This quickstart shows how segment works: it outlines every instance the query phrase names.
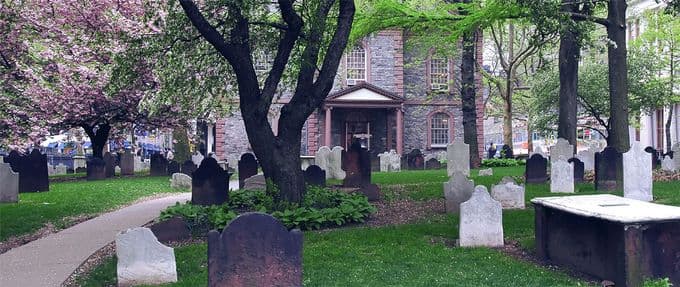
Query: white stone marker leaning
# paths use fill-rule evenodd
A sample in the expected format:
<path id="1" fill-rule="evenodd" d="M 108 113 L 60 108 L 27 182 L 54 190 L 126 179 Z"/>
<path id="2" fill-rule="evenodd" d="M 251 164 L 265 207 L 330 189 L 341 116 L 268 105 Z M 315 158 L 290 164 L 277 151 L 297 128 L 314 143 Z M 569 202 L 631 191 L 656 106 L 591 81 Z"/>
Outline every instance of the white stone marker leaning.
<path id="1" fill-rule="evenodd" d="M 584 163 L 584 171 L 594 171 L 594 151 L 589 149 L 587 150 L 583 150 L 578 152 L 576 156 L 576 157 Z"/>
<path id="2" fill-rule="evenodd" d="M 649 153 L 645 152 L 639 142 L 635 141 L 632 144 L 628 152 L 623 153 L 623 185 L 624 197 L 644 201 L 653 201 L 652 188 L 653 183 L 652 178 L 652 167 Z"/>
<path id="3" fill-rule="evenodd" d="M 485 169 L 480 169 L 478 172 L 478 176 L 492 176 L 493 174 L 493 170 L 492 168 L 489 168 Z"/>
<path id="4" fill-rule="evenodd" d="M 14 203 L 18 202 L 19 184 L 19 173 L 15 173 L 11 168 L 10 163 L 0 163 L 0 202 L 5 203 Z"/>
<path id="5" fill-rule="evenodd" d="M 326 177 L 327 179 L 332 178 L 332 175 L 330 171 L 329 164 L 330 157 L 331 151 L 329 147 L 325 146 L 321 146 L 317 151 L 315 154 L 315 164 L 325 171 L 326 171 Z"/>
<path id="6" fill-rule="evenodd" d="M 469 145 L 460 140 L 451 143 L 447 145 L 447 173 L 450 178 L 455 172 L 459 172 L 467 176 L 471 175 L 470 174 L 470 164 Z"/>
<path id="7" fill-rule="evenodd" d="M 449 181 L 444 183 L 444 191 L 446 212 L 449 213 L 458 214 L 460 210 L 460 204 L 468 200 L 471 196 L 474 191 L 474 185 L 473 181 L 468 179 L 465 175 L 459 172 L 455 172 L 450 178 Z"/>
<path id="8" fill-rule="evenodd" d="M 573 166 L 565 160 L 560 159 L 551 163 L 550 186 L 550 190 L 554 193 L 574 193 L 574 183 Z"/>
<path id="9" fill-rule="evenodd" d="M 171 183 L 171 187 L 174 188 L 186 188 L 191 189 L 192 185 L 192 178 L 189 176 L 185 174 L 181 173 L 173 173 L 170 181 Z"/>
<path id="10" fill-rule="evenodd" d="M 329 159 L 329 168 L 333 178 L 342 180 L 346 177 L 346 172 L 342 168 L 342 154 L 343 148 L 339 146 L 332 147 L 331 153 Z M 328 175 L 328 170 L 327 173 Z"/>
<path id="11" fill-rule="evenodd" d="M 485 186 L 479 185 L 475 189 L 471 197 L 468 201 L 461 203 L 460 210 L 459 243 L 461 247 L 474 247 L 478 246 L 497 247 L 504 245 L 502 219 L 502 207 L 500 203 L 491 198 Z"/>
<path id="12" fill-rule="evenodd" d="M 513 182 L 507 182 L 505 183 L 501 182 L 500 184 L 492 186 L 491 196 L 502 204 L 503 209 L 525 209 L 525 191 L 524 186 L 517 185 Z"/>
<path id="13" fill-rule="evenodd" d="M 117 272 L 118 286 L 155 285 L 166 283 L 177 282 L 176 262 L 173 248 L 168 247 L 160 243 L 149 228 L 141 227 L 137 227 L 119 233 L 116 238 Z"/>
<path id="14" fill-rule="evenodd" d="M 674 161 L 670 157 L 666 156 L 668 157 L 664 157 L 661 162 L 661 166 L 662 170 L 672 172 L 674 172 L 676 169 Z"/>

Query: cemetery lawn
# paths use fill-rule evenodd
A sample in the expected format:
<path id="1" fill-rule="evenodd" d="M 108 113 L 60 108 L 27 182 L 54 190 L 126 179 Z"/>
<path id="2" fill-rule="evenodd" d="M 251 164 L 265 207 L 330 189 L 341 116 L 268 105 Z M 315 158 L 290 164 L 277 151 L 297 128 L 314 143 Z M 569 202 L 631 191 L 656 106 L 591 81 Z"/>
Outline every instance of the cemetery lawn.
<path id="1" fill-rule="evenodd" d="M 77 181 L 54 183 L 50 183 L 50 191 L 38 193 L 19 193 L 19 203 L 0 203 L 0 241 L 6 241 L 9 237 L 22 235 L 34 232 L 49 223 L 60 229 L 72 224 L 77 217 L 88 217 L 119 208 L 141 198 L 157 194 L 179 192 L 170 188 L 168 177 L 137 177 L 133 178 L 118 178 L 96 181 Z"/>

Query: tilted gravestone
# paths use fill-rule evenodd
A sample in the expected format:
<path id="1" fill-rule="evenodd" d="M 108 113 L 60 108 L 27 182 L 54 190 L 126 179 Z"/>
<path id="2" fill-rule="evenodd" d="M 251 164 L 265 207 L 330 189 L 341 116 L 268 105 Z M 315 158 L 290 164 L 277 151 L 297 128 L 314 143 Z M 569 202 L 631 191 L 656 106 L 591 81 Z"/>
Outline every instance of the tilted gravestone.
<path id="1" fill-rule="evenodd" d="M 407 167 L 412 170 L 420 170 L 424 168 L 424 157 L 422 153 L 419 149 L 413 149 L 410 153 L 406 155 Z"/>
<path id="2" fill-rule="evenodd" d="M 265 176 L 262 174 L 258 174 L 245 179 L 244 182 L 243 186 L 241 189 L 245 190 L 249 190 L 253 191 L 258 190 L 266 190 L 267 185 Z"/>
<path id="3" fill-rule="evenodd" d="M 87 180 L 97 180 L 106 179 L 106 163 L 103 159 L 97 158 L 93 158 L 88 161 L 87 162 L 87 171 L 86 169 L 87 177 L 86 175 Z"/>
<path id="4" fill-rule="evenodd" d="M 276 219 L 268 214 L 260 213 L 244 213 L 236 218 L 220 233 L 214 229 L 208 233 L 208 286 L 214 287 L 223 286 L 302 286 L 302 258 L 303 234 L 298 230 L 289 231 Z"/>
<path id="5" fill-rule="evenodd" d="M 609 191 L 616 190 L 619 185 L 619 181 L 621 178 L 623 173 L 622 166 L 622 154 L 613 147 L 606 147 L 603 151 L 595 154 L 595 189 L 599 191 Z"/>
<path id="6" fill-rule="evenodd" d="M 502 204 L 503 209 L 525 209 L 525 190 L 523 186 L 517 185 L 513 182 L 507 182 L 492 186 L 491 197 Z"/>
<path id="7" fill-rule="evenodd" d="M 173 160 L 169 160 L 171 161 L 168 161 L 167 169 L 168 175 L 170 175 L 181 172 L 180 171 L 180 167 L 179 163 Z"/>
<path id="8" fill-rule="evenodd" d="M 326 174 L 327 178 L 331 178 L 330 167 L 330 163 L 331 149 L 326 146 L 322 146 L 316 151 L 315 155 L 315 159 L 314 163 L 322 169 L 326 171 Z"/>
<path id="9" fill-rule="evenodd" d="M 448 176 L 452 175 L 456 172 L 460 172 L 467 176 L 470 176 L 470 150 L 469 145 L 460 140 L 451 143 L 447 145 L 447 172 Z"/>
<path id="10" fill-rule="evenodd" d="M 172 188 L 183 188 L 190 189 L 192 186 L 192 178 L 189 176 L 185 174 L 181 173 L 177 173 L 173 174 L 170 180 L 170 184 Z"/>
<path id="11" fill-rule="evenodd" d="M 526 162 L 525 171 L 526 183 L 545 183 L 547 180 L 547 159 L 539 154 L 533 154 Z"/>
<path id="12" fill-rule="evenodd" d="M 444 190 L 446 213 L 458 214 L 460 210 L 460 204 L 468 200 L 474 191 L 474 185 L 473 181 L 468 179 L 465 175 L 459 172 L 455 172 L 448 181 L 444 183 Z"/>
<path id="13" fill-rule="evenodd" d="M 197 169 L 197 167 L 192 160 L 186 160 L 181 166 L 180 172 L 189 176 L 191 176 L 193 172 Z"/>
<path id="14" fill-rule="evenodd" d="M 316 165 L 310 165 L 304 172 L 304 176 L 306 184 L 308 185 L 312 185 L 324 187 L 326 186 L 326 172 L 318 166 Z"/>
<path id="15" fill-rule="evenodd" d="M 193 173 L 192 182 L 192 204 L 201 205 L 220 205 L 228 200 L 229 180 L 230 174 L 222 169 L 214 158 L 205 158 L 197 170 Z"/>
<path id="16" fill-rule="evenodd" d="M 107 178 L 114 177 L 115 175 L 116 160 L 114 156 L 109 152 L 107 152 L 103 154 L 103 159 L 105 163 L 105 175 Z"/>
<path id="17" fill-rule="evenodd" d="M 168 161 L 167 160 L 162 154 L 158 153 L 151 155 L 150 160 L 150 175 L 153 176 L 166 176 L 167 174 Z"/>
<path id="18" fill-rule="evenodd" d="M 576 157 L 572 158 L 567 161 L 572 164 L 573 168 L 574 180 L 575 183 L 580 183 L 584 182 L 584 164 L 581 160 Z"/>
<path id="19" fill-rule="evenodd" d="M 118 286 L 155 285 L 166 283 L 177 282 L 177 277 L 176 262 L 173 248 L 168 247 L 160 243 L 154 234 L 149 228 L 141 227 L 137 227 L 119 233 L 116 237 L 117 275 Z"/>
<path id="20" fill-rule="evenodd" d="M 18 202 L 19 184 L 19 174 L 13 171 L 9 163 L 0 163 L 0 203 L 13 203 Z"/>
<path id="21" fill-rule="evenodd" d="M 442 167 L 441 163 L 438 159 L 434 158 L 431 158 L 425 162 L 425 169 L 439 169 Z"/>
<path id="22" fill-rule="evenodd" d="M 551 163 L 550 186 L 550 191 L 554 193 L 574 193 L 574 180 L 573 167 L 567 160 L 559 159 Z"/>
<path id="23" fill-rule="evenodd" d="M 649 155 L 643 149 L 639 142 L 635 141 L 632 144 L 628 152 L 622 154 L 623 172 L 623 187 L 624 197 L 644 201 L 653 201 L 652 188 L 653 184 L 652 169 L 652 163 L 649 159 Z"/>
<path id="24" fill-rule="evenodd" d="M 459 242 L 460 246 L 465 247 L 474 247 L 478 246 L 497 247 L 504 245 L 502 219 L 502 204 L 491 198 L 485 186 L 479 185 L 475 189 L 469 200 L 462 203 L 460 207 Z"/>
<path id="25" fill-rule="evenodd" d="M 125 152 L 120 155 L 120 164 L 119 162 L 120 169 L 120 173 L 123 177 L 124 176 L 134 175 L 134 171 L 135 171 L 134 167 L 135 163 L 134 161 L 135 159 L 134 154 L 131 153 L 130 150 L 126 150 Z"/>
<path id="26" fill-rule="evenodd" d="M 244 180 L 257 174 L 258 168 L 258 163 L 254 155 L 250 153 L 244 153 L 240 158 L 238 162 L 238 170 L 239 188 L 242 189 L 244 188 Z"/>

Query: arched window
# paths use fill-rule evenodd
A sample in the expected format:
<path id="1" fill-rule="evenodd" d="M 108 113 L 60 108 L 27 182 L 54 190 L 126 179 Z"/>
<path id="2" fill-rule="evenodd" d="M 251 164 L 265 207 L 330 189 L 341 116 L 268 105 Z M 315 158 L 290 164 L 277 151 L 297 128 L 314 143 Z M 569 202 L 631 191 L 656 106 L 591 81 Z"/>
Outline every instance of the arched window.
<path id="1" fill-rule="evenodd" d="M 364 48 L 360 45 L 355 45 L 352 49 L 348 54 L 346 58 L 346 66 L 347 76 L 346 74 L 347 85 L 350 86 L 355 85 L 362 81 L 366 81 L 366 52 Z"/>
<path id="2" fill-rule="evenodd" d="M 439 112 L 432 115 L 430 121 L 430 147 L 446 147 L 449 141 L 450 117 L 447 113 Z"/>

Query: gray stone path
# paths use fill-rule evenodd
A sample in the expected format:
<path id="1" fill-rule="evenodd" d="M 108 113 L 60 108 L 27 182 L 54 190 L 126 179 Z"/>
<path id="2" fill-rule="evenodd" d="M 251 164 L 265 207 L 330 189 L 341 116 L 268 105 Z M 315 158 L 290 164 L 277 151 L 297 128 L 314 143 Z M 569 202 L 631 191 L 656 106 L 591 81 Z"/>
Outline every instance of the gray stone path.
<path id="1" fill-rule="evenodd" d="M 23 287 L 44 286 L 60 286 L 80 264 L 95 252 L 114 240 L 118 232 L 126 229 L 143 225 L 157 217 L 162 209 L 179 202 L 183 202 L 192 198 L 190 192 L 179 195 L 175 195 L 143 202 L 111 212 L 81 223 L 62 231 L 13 249 L 0 255 L 0 286 L 19 286 Z"/>

